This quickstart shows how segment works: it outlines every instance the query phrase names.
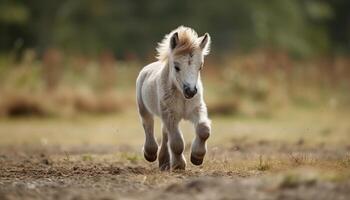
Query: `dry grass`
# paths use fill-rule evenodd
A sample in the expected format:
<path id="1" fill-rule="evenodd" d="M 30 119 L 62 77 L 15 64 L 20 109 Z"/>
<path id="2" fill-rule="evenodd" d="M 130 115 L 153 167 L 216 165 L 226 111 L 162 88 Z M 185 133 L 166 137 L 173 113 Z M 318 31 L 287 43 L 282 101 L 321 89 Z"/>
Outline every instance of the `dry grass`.
<path id="1" fill-rule="evenodd" d="M 224 115 L 228 116 L 237 115 L 239 112 L 239 107 L 238 103 L 234 100 L 233 99 L 231 100 L 224 100 L 220 102 L 212 103 L 208 105 L 208 112 L 211 116 L 220 115 Z"/>
<path id="2" fill-rule="evenodd" d="M 34 116 L 38 117 L 61 116 L 65 117 L 85 113 L 95 114 L 104 113 L 106 114 L 111 113 L 117 113 L 130 106 L 130 100 L 127 98 L 121 98 L 119 94 L 112 90 L 98 93 L 94 93 L 89 90 L 79 90 L 77 91 L 69 89 L 62 89 L 55 92 L 42 92 L 38 93 L 16 92 L 13 91 L 0 94 L 2 97 L 0 104 L 0 116 L 7 117 L 26 117 Z"/>
<path id="3" fill-rule="evenodd" d="M 20 93 L 7 93 L 5 94 L 1 94 L 2 98 L 0 104 L 0 110 L 1 116 L 8 116 L 12 117 L 21 116 L 49 116 L 50 112 L 48 106 L 42 100 L 39 96 L 35 96 L 30 94 Z"/>
<path id="4" fill-rule="evenodd" d="M 348 109 L 350 104 L 350 96 L 348 92 L 350 85 L 348 77 L 350 73 L 348 67 L 349 61 L 347 57 L 333 57 L 303 61 L 292 59 L 286 54 L 280 52 L 258 51 L 247 55 L 234 55 L 224 60 L 208 60 L 203 71 L 203 77 L 205 89 L 205 97 L 209 106 L 209 112 L 213 115 L 232 115 L 268 118 L 274 114 L 274 110 L 292 106 L 307 108 L 322 107 L 327 106 L 333 109 Z M 134 105 L 134 83 L 138 72 L 145 63 L 118 62 L 110 52 L 103 52 L 97 59 L 81 56 L 71 57 L 65 56 L 58 49 L 50 49 L 44 55 L 43 61 L 37 60 L 34 52 L 28 52 L 24 59 L 18 63 L 13 63 L 9 61 L 3 61 L 0 67 L 0 90 L 1 102 L 0 113 L 4 116 L 11 116 L 12 109 L 16 113 L 30 115 L 51 115 L 62 116 L 71 115 L 61 113 L 102 113 L 107 112 L 112 113 L 119 112 L 122 108 Z"/>

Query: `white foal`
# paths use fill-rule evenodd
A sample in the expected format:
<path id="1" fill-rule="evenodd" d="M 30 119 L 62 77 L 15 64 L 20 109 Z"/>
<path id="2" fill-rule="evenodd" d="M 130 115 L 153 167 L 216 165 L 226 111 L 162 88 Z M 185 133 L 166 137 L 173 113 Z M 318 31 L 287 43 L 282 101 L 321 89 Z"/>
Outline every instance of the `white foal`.
<path id="1" fill-rule="evenodd" d="M 143 126 L 145 133 L 145 142 L 143 150 L 145 159 L 151 162 L 155 161 L 157 158 L 158 145 L 154 135 L 154 114 L 162 119 L 162 140 L 158 159 L 160 170 L 179 169 L 185 169 L 186 163 L 183 153 L 184 149 L 184 140 L 181 132 L 179 129 L 179 122 L 183 119 L 191 121 L 195 125 L 196 136 L 192 143 L 191 154 L 191 162 L 196 165 L 201 165 L 206 153 L 206 141 L 211 133 L 210 121 L 208 118 L 206 105 L 203 98 L 203 89 L 200 77 L 200 71 L 203 66 L 205 56 L 208 55 L 210 47 L 210 36 L 206 33 L 202 37 L 198 37 L 197 33 L 191 28 L 180 26 L 165 37 L 158 47 L 158 61 L 145 66 L 140 72 L 136 82 L 137 92 L 137 103 Z"/>

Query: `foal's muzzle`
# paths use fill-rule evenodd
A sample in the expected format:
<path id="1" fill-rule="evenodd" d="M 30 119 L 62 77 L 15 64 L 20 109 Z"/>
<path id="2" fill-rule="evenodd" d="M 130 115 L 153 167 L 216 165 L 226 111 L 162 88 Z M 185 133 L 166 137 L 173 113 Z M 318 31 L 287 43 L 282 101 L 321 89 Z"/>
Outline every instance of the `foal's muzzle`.
<path id="1" fill-rule="evenodd" d="M 190 99 L 197 93 L 197 89 L 196 86 L 193 88 L 189 87 L 188 85 L 184 85 L 183 88 L 183 90 L 185 98 Z"/>

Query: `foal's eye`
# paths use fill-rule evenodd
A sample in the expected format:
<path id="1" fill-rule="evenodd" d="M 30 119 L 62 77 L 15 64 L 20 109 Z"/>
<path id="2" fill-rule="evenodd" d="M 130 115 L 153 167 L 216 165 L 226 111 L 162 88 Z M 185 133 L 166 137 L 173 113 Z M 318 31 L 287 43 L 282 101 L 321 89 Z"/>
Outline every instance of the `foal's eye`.
<path id="1" fill-rule="evenodd" d="M 180 69 L 178 65 L 176 65 L 174 66 L 174 67 L 177 73 L 178 71 L 179 73 Z"/>

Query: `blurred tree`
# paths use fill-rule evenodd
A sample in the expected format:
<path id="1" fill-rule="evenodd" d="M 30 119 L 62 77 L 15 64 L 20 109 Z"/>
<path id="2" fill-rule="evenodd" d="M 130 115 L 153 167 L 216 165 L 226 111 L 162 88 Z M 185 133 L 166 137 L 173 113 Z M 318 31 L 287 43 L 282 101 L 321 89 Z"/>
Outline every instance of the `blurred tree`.
<path id="1" fill-rule="evenodd" d="M 96 55 L 106 49 L 112 50 L 119 57 L 135 54 L 141 56 L 146 56 L 155 49 L 156 43 L 160 41 L 164 34 L 182 24 L 193 27 L 201 34 L 208 32 L 212 34 L 214 50 L 218 52 L 222 51 L 249 50 L 253 48 L 269 48 L 285 50 L 296 55 L 305 56 L 331 51 L 350 52 L 349 15 L 350 3 L 346 0 L 327 1 L 323 0 L 273 0 L 265 1 L 253 0 L 249 1 L 229 0 L 195 0 L 191 1 L 181 0 L 147 0 L 139 1 L 117 0 L 25 0 L 1 0 L 0 5 L 0 50 L 7 52 L 17 48 L 28 47 L 35 47 L 40 54 L 47 48 L 60 48 L 68 52 L 82 53 Z"/>
<path id="2" fill-rule="evenodd" d="M 350 50 L 350 11 L 349 13 L 350 7 L 350 1 L 346 0 L 333 0 L 329 2 L 332 9 L 334 11 L 333 14 L 334 15 L 332 19 L 328 21 L 327 26 L 328 31 L 329 30 L 330 34 L 330 38 L 332 42 L 332 50 L 334 50 L 340 52 L 349 52 Z"/>
<path id="3" fill-rule="evenodd" d="M 0 49 L 11 50 L 17 50 L 23 46 L 24 37 L 28 35 L 28 33 L 24 26 L 28 23 L 29 13 L 27 7 L 23 5 L 20 1 L 10 0 L 2 0 L 0 4 L 0 36 L 1 34 L 0 41 Z"/>

